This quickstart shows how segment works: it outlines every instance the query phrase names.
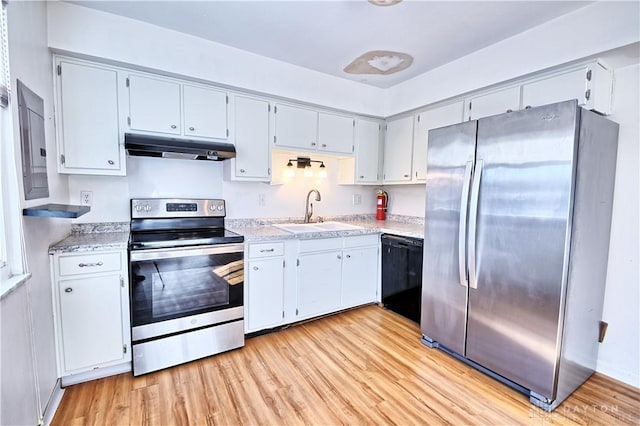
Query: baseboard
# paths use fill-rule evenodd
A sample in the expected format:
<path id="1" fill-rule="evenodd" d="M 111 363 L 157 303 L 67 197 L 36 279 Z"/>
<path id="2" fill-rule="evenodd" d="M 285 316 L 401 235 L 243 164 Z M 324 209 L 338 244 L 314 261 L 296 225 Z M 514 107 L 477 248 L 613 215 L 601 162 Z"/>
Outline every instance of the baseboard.
<path id="1" fill-rule="evenodd" d="M 624 370 L 615 365 L 600 361 L 599 361 L 597 365 L 596 372 L 602 375 L 612 379 L 623 383 L 636 388 L 640 389 L 640 375 L 638 371 L 633 372 Z"/>
<path id="2" fill-rule="evenodd" d="M 65 391 L 61 386 L 61 379 L 58 379 L 49 400 L 44 413 L 43 424 L 46 426 L 50 425 L 61 402 Z"/>
<path id="3" fill-rule="evenodd" d="M 97 368 L 93 370 L 81 373 L 65 376 L 61 378 L 61 383 L 63 387 L 92 380 L 98 379 L 109 376 L 123 373 L 130 372 L 132 366 L 131 362 L 124 363 L 102 368 Z"/>

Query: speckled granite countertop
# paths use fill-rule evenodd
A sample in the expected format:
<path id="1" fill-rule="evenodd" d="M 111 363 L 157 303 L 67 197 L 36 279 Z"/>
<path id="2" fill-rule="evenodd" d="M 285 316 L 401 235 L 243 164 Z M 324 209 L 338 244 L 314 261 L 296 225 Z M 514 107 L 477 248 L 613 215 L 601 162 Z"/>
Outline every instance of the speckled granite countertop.
<path id="1" fill-rule="evenodd" d="M 378 222 L 374 217 L 360 216 L 354 217 L 344 217 L 324 218 L 328 220 L 342 222 L 361 227 L 361 229 L 337 231 L 306 232 L 294 234 L 275 227 L 273 223 L 300 222 L 299 218 L 292 218 L 285 220 L 279 219 L 272 222 L 268 220 L 230 220 L 227 227 L 232 231 L 243 235 L 247 243 L 273 240 L 292 239 L 306 239 L 340 237 L 381 233 L 389 233 L 408 237 L 423 238 L 424 234 L 424 224 L 420 218 L 401 216 L 390 216 L 388 220 Z"/>
<path id="2" fill-rule="evenodd" d="M 64 239 L 54 244 L 49 247 L 49 254 L 60 253 L 101 251 L 127 249 L 129 237 L 129 223 L 100 223 L 98 224 L 86 224 L 72 225 L 72 233 Z"/>
<path id="3" fill-rule="evenodd" d="M 424 225 L 422 219 L 413 217 L 392 215 L 385 221 L 377 221 L 373 215 L 359 215 L 355 216 L 338 216 L 324 219 L 328 221 L 338 221 L 361 227 L 353 230 L 308 232 L 294 234 L 273 226 L 274 223 L 283 223 L 300 222 L 301 218 L 257 219 L 227 219 L 227 229 L 242 235 L 247 243 L 273 240 L 326 238 L 385 233 L 389 233 L 408 237 L 423 238 L 424 232 Z M 129 223 L 119 222 L 115 223 L 79 224 L 72 225 L 71 235 L 49 247 L 49 254 L 60 253 L 101 251 L 127 249 L 129 237 Z"/>

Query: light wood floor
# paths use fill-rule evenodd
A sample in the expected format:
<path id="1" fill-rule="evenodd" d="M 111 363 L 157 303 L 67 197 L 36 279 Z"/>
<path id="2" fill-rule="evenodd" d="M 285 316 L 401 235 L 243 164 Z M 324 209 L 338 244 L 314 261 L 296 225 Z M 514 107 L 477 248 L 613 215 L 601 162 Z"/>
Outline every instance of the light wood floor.
<path id="1" fill-rule="evenodd" d="M 525 396 L 471 368 L 440 351 L 429 349 L 420 343 L 420 331 L 417 325 L 390 311 L 371 305 L 247 340 L 244 348 L 136 378 L 129 373 L 68 387 L 53 422 L 57 425 L 271 425 L 300 424 L 323 425 L 348 424 L 402 425 L 435 424 L 537 424 L 640 424 L 640 391 L 596 374 L 551 414 L 533 407 Z"/>

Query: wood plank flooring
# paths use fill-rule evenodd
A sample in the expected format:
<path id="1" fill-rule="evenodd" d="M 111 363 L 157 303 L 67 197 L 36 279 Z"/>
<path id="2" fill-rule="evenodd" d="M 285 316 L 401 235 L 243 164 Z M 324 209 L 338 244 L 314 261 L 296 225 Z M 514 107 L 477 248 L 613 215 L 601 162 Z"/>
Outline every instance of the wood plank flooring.
<path id="1" fill-rule="evenodd" d="M 136 378 L 128 373 L 68 387 L 52 425 L 327 425 L 350 424 L 401 425 L 478 424 L 587 425 L 640 424 L 640 393 L 637 389 L 596 374 L 551 414 L 531 406 L 526 397 L 438 350 L 429 349 L 421 344 L 419 327 L 403 317 L 374 305 L 370 305 L 247 340 L 244 348 Z"/>

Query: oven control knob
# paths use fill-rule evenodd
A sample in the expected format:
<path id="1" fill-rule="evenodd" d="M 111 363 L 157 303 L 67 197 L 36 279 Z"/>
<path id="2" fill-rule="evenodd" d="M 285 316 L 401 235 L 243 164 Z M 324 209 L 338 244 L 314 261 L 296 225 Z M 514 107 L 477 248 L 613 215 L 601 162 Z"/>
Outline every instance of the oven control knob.
<path id="1" fill-rule="evenodd" d="M 211 211 L 215 211 L 216 207 L 215 205 L 211 204 L 209 207 L 209 208 Z"/>
<path id="2" fill-rule="evenodd" d="M 217 208 L 217 210 L 222 211 L 223 209 L 223 205 L 218 205 Z"/>
<path id="3" fill-rule="evenodd" d="M 147 212 L 151 211 L 151 206 L 148 204 L 147 203 L 144 207 L 144 211 Z"/>
<path id="4" fill-rule="evenodd" d="M 134 208 L 136 212 L 140 212 L 142 210 L 142 206 L 140 204 L 136 204 L 134 207 Z"/>

